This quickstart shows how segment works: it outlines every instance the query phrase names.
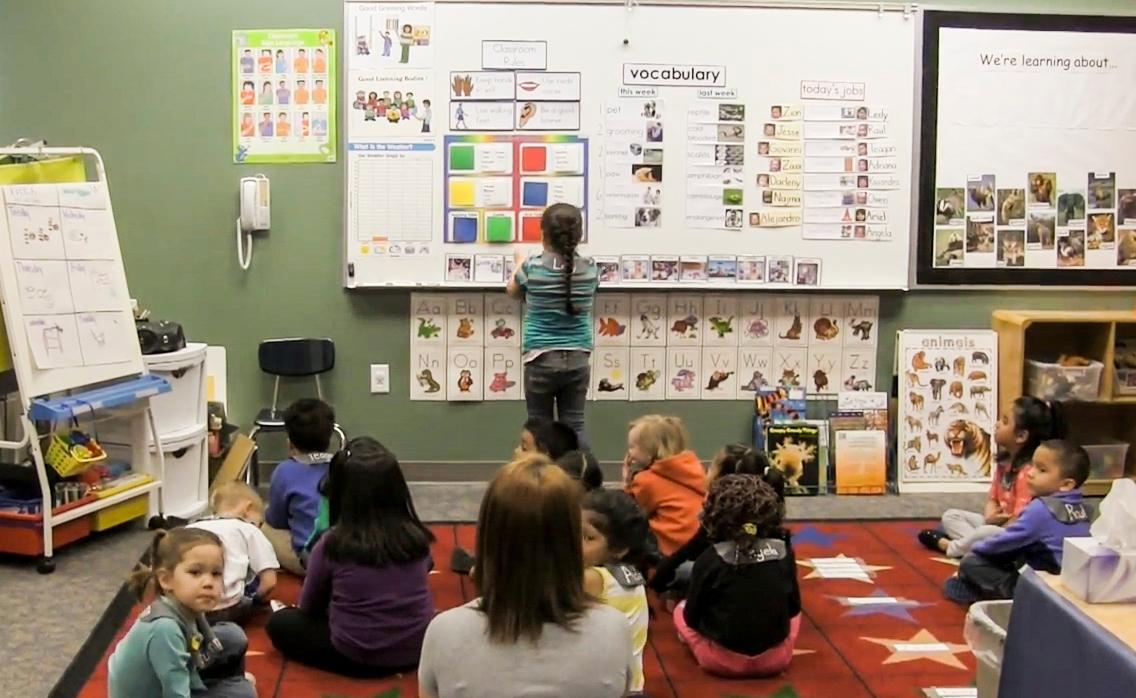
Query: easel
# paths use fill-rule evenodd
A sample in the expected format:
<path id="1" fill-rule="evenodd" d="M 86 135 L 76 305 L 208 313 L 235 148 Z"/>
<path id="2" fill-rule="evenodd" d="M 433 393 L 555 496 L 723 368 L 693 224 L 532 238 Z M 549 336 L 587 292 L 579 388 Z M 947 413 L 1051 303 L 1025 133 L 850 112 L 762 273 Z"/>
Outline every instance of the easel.
<path id="1" fill-rule="evenodd" d="M 47 368 L 37 365 L 29 341 L 19 287 L 17 283 L 7 206 L 0 210 L 0 300 L 18 386 L 22 435 L 18 441 L 0 442 L 0 447 L 20 451 L 27 447 L 37 477 L 42 500 L 42 556 L 36 569 L 45 574 L 53 571 L 54 528 L 150 493 L 153 528 L 164 524 L 162 490 L 165 467 L 159 434 L 150 406 L 149 398 L 171 390 L 165 379 L 148 374 L 130 322 L 130 339 L 121 360 L 100 364 Z M 58 511 L 40 440 L 53 434 L 58 425 L 82 419 L 94 420 L 108 417 L 128 419 L 132 469 L 153 479 L 94 499 Z M 93 182 L 105 195 L 105 210 L 114 221 L 102 157 L 95 149 L 48 147 L 41 143 L 26 145 L 19 143 L 0 150 L 0 158 L 19 164 L 42 162 L 48 158 L 80 157 L 95 164 L 95 180 L 79 179 L 71 175 L 49 181 L 39 178 L 33 186 L 59 187 L 61 192 L 69 183 L 80 189 Z M 112 224 L 115 270 L 126 284 L 115 230 Z M 121 306 L 105 312 L 123 319 L 130 317 L 129 299 L 122 299 Z M 37 431 L 37 424 L 47 427 L 45 434 Z M 0 189 L 0 198 L 7 202 L 4 191 Z"/>

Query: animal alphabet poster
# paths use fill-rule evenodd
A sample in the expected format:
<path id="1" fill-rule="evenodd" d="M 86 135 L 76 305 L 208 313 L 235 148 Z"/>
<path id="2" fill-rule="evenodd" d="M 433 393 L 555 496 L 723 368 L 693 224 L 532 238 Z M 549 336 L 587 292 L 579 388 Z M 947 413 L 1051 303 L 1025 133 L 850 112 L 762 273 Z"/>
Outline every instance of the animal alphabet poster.
<path id="1" fill-rule="evenodd" d="M 482 401 L 484 394 L 483 347 L 474 347 L 458 346 L 448 348 L 447 387 L 447 397 L 449 401 Z"/>
<path id="2" fill-rule="evenodd" d="M 802 296 L 753 293 L 600 293 L 596 297 L 592 320 L 594 344 L 589 399 L 647 401 L 670 399 L 752 400 L 759 389 L 777 386 L 802 388 L 812 395 L 875 389 L 879 304 L 877 296 Z M 512 352 L 493 352 L 510 348 L 520 354 L 523 331 L 521 304 L 499 292 L 473 293 L 412 293 L 410 310 L 411 370 L 409 375 L 411 400 L 523 400 L 523 360 L 505 361 L 494 370 L 493 356 L 512 357 Z M 478 372 L 470 372 L 479 387 L 460 388 L 447 350 L 484 348 Z M 442 353 L 441 367 L 423 364 L 426 349 L 433 347 Z M 431 379 L 445 389 L 432 390 Z"/>
<path id="3" fill-rule="evenodd" d="M 977 483 L 989 482 L 995 462 L 993 437 L 997 416 L 997 335 L 992 331 L 973 330 L 959 331 L 912 330 L 899 332 L 897 356 L 899 381 L 898 453 L 901 490 L 944 491 L 982 488 Z M 971 488 L 959 486 L 970 482 Z"/>
<path id="4" fill-rule="evenodd" d="M 487 346 L 484 350 L 484 373 L 483 377 L 484 397 L 485 401 L 516 400 L 522 399 L 521 355 L 519 348 Z"/>
<path id="5" fill-rule="evenodd" d="M 667 360 L 666 349 L 662 347 L 632 347 L 630 351 L 631 360 L 630 391 L 632 401 L 649 401 L 664 400 L 666 396 L 665 368 Z"/>
<path id="6" fill-rule="evenodd" d="M 411 364 L 410 399 L 414 401 L 443 401 L 447 399 L 446 378 L 449 361 L 444 346 L 440 344 L 418 344 L 412 345 L 410 357 Z"/>
<path id="7" fill-rule="evenodd" d="M 630 295 L 618 293 L 606 294 L 597 295 L 593 312 L 595 324 L 595 346 L 617 346 L 626 347 L 630 345 L 631 334 L 630 307 Z"/>
<path id="8" fill-rule="evenodd" d="M 603 401 L 620 400 L 627 401 L 631 393 L 630 388 L 630 351 L 627 347 L 619 348 L 600 347 L 593 353 L 592 378 L 592 394 L 595 400 Z"/>

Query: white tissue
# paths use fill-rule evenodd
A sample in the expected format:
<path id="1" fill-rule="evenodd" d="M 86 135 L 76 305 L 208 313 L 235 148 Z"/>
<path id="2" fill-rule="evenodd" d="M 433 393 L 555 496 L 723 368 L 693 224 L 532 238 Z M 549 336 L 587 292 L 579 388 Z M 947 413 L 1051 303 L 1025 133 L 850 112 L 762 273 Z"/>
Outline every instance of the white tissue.
<path id="1" fill-rule="evenodd" d="M 1136 482 L 1128 478 L 1122 478 L 1115 481 L 1110 491 L 1100 504 L 1100 515 L 1091 527 L 1091 536 L 1106 546 L 1117 551 L 1136 551 Z"/>

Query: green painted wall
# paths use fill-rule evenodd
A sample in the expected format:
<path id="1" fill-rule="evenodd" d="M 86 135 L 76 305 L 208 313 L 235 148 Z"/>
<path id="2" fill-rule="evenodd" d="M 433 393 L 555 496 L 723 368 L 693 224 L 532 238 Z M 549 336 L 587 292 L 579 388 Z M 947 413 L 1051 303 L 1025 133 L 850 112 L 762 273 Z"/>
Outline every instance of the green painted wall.
<path id="1" fill-rule="evenodd" d="M 325 386 L 348 433 L 376 435 L 407 461 L 497 460 L 509 451 L 525 412 L 521 403 L 449 405 L 408 401 L 405 373 L 408 351 L 407 292 L 346 292 L 340 287 L 343 165 L 244 167 L 231 164 L 229 46 L 231 29 L 342 25 L 341 0 L 195 0 L 184 2 L 141 0 L 0 0 L 0 143 L 24 136 L 45 138 L 53 145 L 86 145 L 98 148 L 106 159 L 131 291 L 159 317 L 181 320 L 192 339 L 228 347 L 230 417 L 246 426 L 257 408 L 271 399 L 271 383 L 256 369 L 255 348 L 260 338 L 301 335 L 330 336 L 337 341 L 339 364 Z M 880 379 L 891 370 L 895 329 L 989 326 L 990 310 L 1001 307 L 1056 308 L 1132 308 L 1132 293 L 1045 294 L 1036 292 L 918 293 L 884 295 L 881 305 Z M 702 452 L 747 435 L 750 409 L 746 402 L 661 404 L 595 403 L 589 408 L 589 428 L 601 459 L 622 456 L 625 423 L 638 414 L 663 409 L 686 418 Z M 235 260 L 234 225 L 239 177 L 262 171 L 273 179 L 273 229 L 257 240 L 252 270 L 242 273 Z M 394 392 L 388 396 L 371 396 L 367 390 L 369 362 L 391 363 Z M 1065 11 L 1120 13 L 1131 10 L 1131 0 L 1065 1 Z M 1054 11 L 1050 3 L 1015 1 L 996 5 L 1011 11 Z M 992 6 L 979 0 L 957 0 L 941 5 L 972 10 Z"/>

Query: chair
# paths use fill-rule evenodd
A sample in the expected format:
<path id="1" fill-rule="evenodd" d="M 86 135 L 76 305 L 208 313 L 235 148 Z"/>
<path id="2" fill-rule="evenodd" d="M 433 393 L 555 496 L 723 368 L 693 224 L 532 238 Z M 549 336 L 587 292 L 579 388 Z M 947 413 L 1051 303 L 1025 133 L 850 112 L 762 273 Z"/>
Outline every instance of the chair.
<path id="1" fill-rule="evenodd" d="M 256 416 L 253 427 L 248 436 L 254 443 L 261 432 L 284 432 L 284 411 L 278 407 L 279 390 L 282 378 L 299 378 L 312 377 L 315 382 L 317 397 L 323 399 L 320 375 L 333 369 L 335 364 L 335 346 L 333 340 L 326 338 L 287 338 L 266 340 L 260 343 L 258 349 L 258 362 L 261 370 L 274 377 L 273 397 L 271 407 L 261 409 Z M 259 471 L 255 455 L 246 472 L 246 482 L 254 486 L 259 485 Z M 346 442 L 346 437 L 339 425 L 335 423 L 334 430 L 342 447 Z"/>

